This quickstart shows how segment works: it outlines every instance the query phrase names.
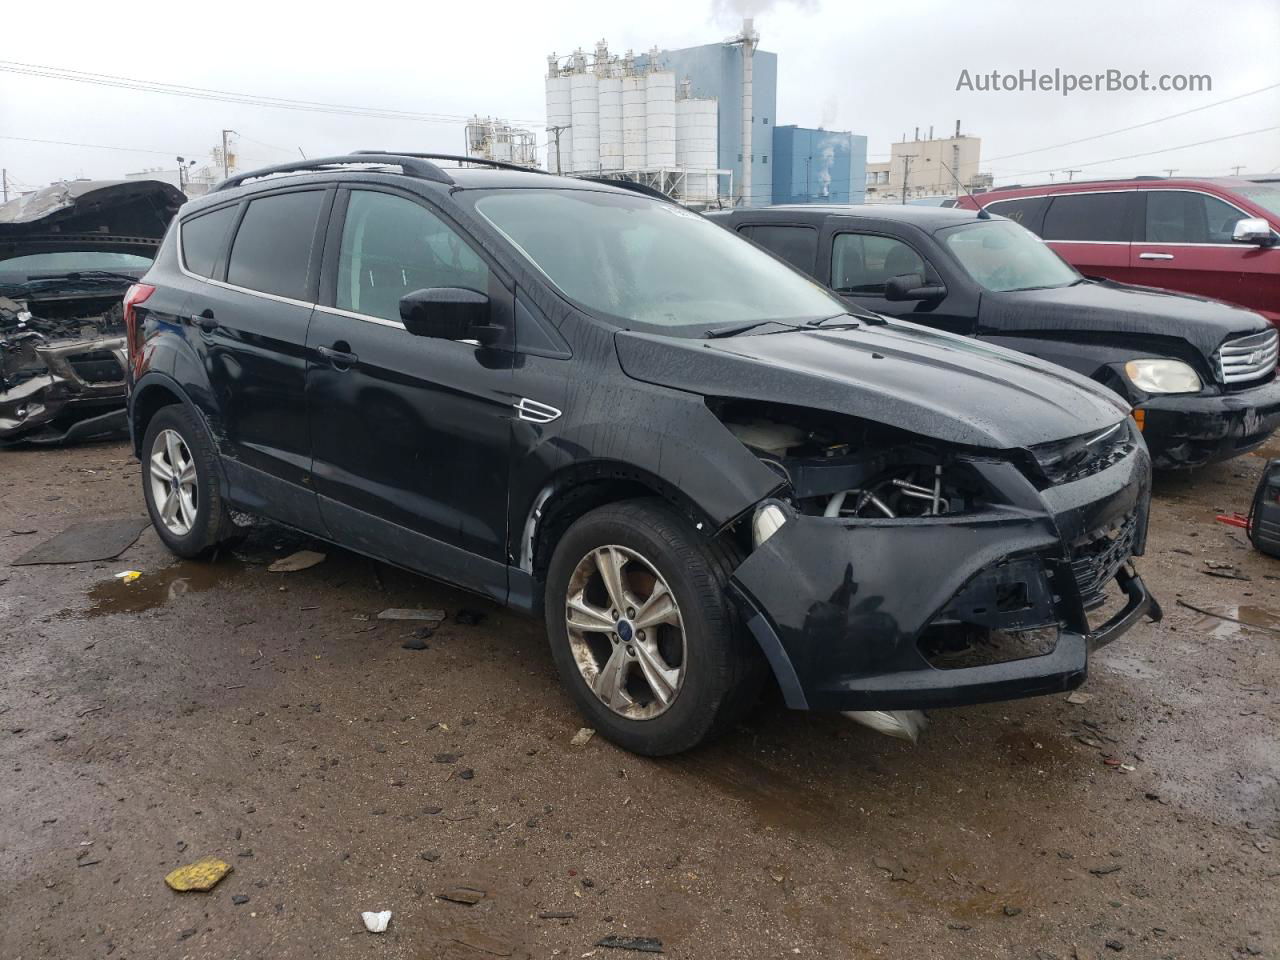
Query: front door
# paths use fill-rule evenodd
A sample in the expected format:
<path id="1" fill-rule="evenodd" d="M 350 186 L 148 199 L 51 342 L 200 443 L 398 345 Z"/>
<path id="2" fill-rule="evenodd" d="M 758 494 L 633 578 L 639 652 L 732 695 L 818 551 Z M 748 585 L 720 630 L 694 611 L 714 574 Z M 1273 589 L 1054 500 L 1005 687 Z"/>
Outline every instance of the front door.
<path id="1" fill-rule="evenodd" d="M 340 191 L 334 214 L 335 241 L 326 252 L 324 294 L 309 329 L 307 387 L 314 480 L 324 521 L 337 541 L 505 601 L 507 588 L 505 551 L 508 477 L 513 409 L 511 392 L 512 350 L 410 335 L 399 319 L 399 300 L 405 294 L 428 287 L 465 287 L 490 295 L 494 323 L 512 328 L 512 296 L 487 259 L 441 214 L 417 196 L 362 187 Z"/>

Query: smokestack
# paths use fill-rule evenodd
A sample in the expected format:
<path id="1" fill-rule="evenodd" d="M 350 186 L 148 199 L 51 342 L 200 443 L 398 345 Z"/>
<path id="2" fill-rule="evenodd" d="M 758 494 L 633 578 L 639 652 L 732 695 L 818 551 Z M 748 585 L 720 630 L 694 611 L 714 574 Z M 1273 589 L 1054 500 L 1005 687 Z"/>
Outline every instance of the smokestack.
<path id="1" fill-rule="evenodd" d="M 931 140 L 934 138 L 934 129 L 931 124 L 929 128 L 928 139 Z"/>
<path id="2" fill-rule="evenodd" d="M 919 136 L 920 128 L 917 126 L 914 133 L 914 141 L 918 142 L 920 138 Z"/>
<path id="3" fill-rule="evenodd" d="M 955 129 L 955 137 L 958 138 L 961 136 L 961 121 L 957 119 Z"/>
<path id="4" fill-rule="evenodd" d="M 750 205 L 752 198 L 753 67 L 753 54 L 757 39 L 754 33 L 752 18 L 744 18 L 742 34 L 742 141 L 743 173 L 740 181 L 742 205 Z"/>

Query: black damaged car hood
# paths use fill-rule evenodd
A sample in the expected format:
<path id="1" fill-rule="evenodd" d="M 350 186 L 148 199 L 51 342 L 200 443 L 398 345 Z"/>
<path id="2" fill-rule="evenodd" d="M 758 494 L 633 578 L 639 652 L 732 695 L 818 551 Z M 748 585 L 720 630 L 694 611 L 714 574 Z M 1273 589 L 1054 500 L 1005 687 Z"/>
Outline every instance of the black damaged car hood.
<path id="1" fill-rule="evenodd" d="M 1111 426 L 1128 414 L 1129 406 L 1112 392 L 1063 368 L 964 338 L 893 320 L 885 325 L 864 325 L 854 330 L 792 331 L 706 340 L 621 331 L 615 337 L 620 364 L 632 378 L 704 395 L 763 400 L 842 413 L 893 426 L 936 440 L 976 447 L 1006 450 L 1074 437 Z"/>
<path id="2" fill-rule="evenodd" d="M 1052 335 L 1054 339 L 1070 339 L 1074 333 L 1089 338 L 1103 336 L 1114 342 L 1117 334 L 1130 335 L 1134 345 L 1151 347 L 1157 338 L 1178 338 L 1186 341 L 1208 359 L 1229 335 L 1259 333 L 1268 329 L 1268 322 L 1258 314 L 1215 300 L 1152 288 L 1105 281 L 1092 281 L 1067 287 L 982 294 L 980 326 L 985 333 Z"/>
<path id="3" fill-rule="evenodd" d="M 63 181 L 16 198 L 0 206 L 0 263 L 12 257 L 67 250 L 92 250 L 138 254 L 153 258 L 170 221 L 187 198 L 181 190 L 163 181 L 138 179 L 107 181 Z"/>

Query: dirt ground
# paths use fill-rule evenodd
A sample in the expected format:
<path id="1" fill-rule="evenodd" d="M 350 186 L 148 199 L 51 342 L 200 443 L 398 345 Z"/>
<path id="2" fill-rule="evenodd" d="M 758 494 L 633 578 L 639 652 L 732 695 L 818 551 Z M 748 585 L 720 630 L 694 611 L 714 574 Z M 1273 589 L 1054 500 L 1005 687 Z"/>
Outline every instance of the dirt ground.
<path id="1" fill-rule="evenodd" d="M 1149 551 L 1139 567 L 1166 609 L 1163 624 L 1140 626 L 1094 657 L 1084 705 L 1060 696 L 939 712 L 917 747 L 844 721 L 763 704 L 730 738 L 681 758 L 653 761 L 625 754 L 600 738 L 572 747 L 580 721 L 558 685 L 540 625 L 455 591 L 326 546 L 327 561 L 301 573 L 268 573 L 266 563 L 300 546 L 295 536 L 268 527 L 216 563 L 176 562 L 149 529 L 118 561 L 64 566 L 8 566 L 22 552 L 81 518 L 143 516 L 138 468 L 124 443 L 0 455 L 0 957 L 488 960 L 493 957 L 638 958 L 647 954 L 594 946 L 605 935 L 657 937 L 669 958 L 1185 958 L 1280 957 L 1280 562 L 1250 550 L 1241 531 L 1213 522 L 1216 512 L 1244 509 L 1269 449 L 1200 472 L 1158 478 Z M 211 893 L 172 893 L 162 879 L 171 869 L 209 855 L 235 868 Z M 376 620 L 384 607 L 443 607 L 451 617 L 420 651 L 401 648 L 413 625 Z M 392 910 L 386 934 L 366 933 L 360 911 Z M 457 885 L 485 892 L 471 907 L 438 898 Z M 1250 628 L 1180 606 L 1178 600 L 1259 625 Z M 1206 561 L 1233 564 L 1242 580 L 1210 575 Z M 480 624 L 455 622 L 460 609 L 484 614 Z M 143 572 L 132 585 L 112 577 L 125 568 Z"/>

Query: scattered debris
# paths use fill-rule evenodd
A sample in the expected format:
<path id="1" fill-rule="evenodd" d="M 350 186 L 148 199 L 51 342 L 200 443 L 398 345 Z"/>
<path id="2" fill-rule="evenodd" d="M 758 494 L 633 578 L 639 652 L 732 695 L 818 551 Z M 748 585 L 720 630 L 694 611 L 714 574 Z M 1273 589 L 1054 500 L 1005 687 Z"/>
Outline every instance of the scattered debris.
<path id="1" fill-rule="evenodd" d="M 446 616 L 444 610 L 430 609 L 387 608 L 377 614 L 377 619 L 382 620 L 413 621 L 426 621 L 438 623 L 444 620 Z"/>
<path id="2" fill-rule="evenodd" d="M 1118 952 L 1125 950 L 1125 945 L 1120 941 L 1112 939 L 1105 940 L 1105 946 L 1109 949 Z"/>
<path id="3" fill-rule="evenodd" d="M 595 733 L 594 729 L 585 727 L 580 729 L 573 737 L 570 742 L 571 746 L 579 747 L 584 746 L 591 740 Z"/>
<path id="4" fill-rule="evenodd" d="M 550 920 L 568 920 L 577 918 L 577 913 L 570 911 L 542 911 L 537 914 L 539 919 Z"/>
<path id="5" fill-rule="evenodd" d="M 1019 907 L 1006 905 L 1003 909 L 1004 915 L 1008 917 L 1016 917 L 1022 913 L 1022 909 Z"/>
<path id="6" fill-rule="evenodd" d="M 231 896 L 232 903 L 237 906 L 247 904 L 250 900 L 249 896 L 241 894 Z"/>
<path id="7" fill-rule="evenodd" d="M 488 895 L 486 891 L 466 886 L 457 886 L 435 894 L 438 899 L 470 906 L 480 902 Z"/>
<path id="8" fill-rule="evenodd" d="M 390 909 L 378 912 L 374 912 L 366 911 L 361 914 L 363 922 L 368 932 L 375 933 L 385 933 L 392 915 Z"/>
<path id="9" fill-rule="evenodd" d="M 417 651 L 425 650 L 429 648 L 427 642 L 421 637 L 416 635 L 411 635 L 401 644 L 401 648 L 406 650 Z"/>
<path id="10" fill-rule="evenodd" d="M 449 753 L 438 753 L 434 755 L 434 762 L 444 764 L 451 764 L 456 763 L 459 758 L 459 754 Z"/>
<path id="11" fill-rule="evenodd" d="M 30 549 L 11 562 L 13 566 L 44 564 L 68 564 L 114 560 L 137 540 L 142 530 L 150 525 L 150 518 L 127 518 L 123 519 L 97 520 L 75 523 L 52 538 Z"/>
<path id="12" fill-rule="evenodd" d="M 631 950 L 650 953 L 663 953 L 661 940 L 649 937 L 623 936 L 611 934 L 596 942 L 595 946 L 607 948 Z"/>
<path id="13" fill-rule="evenodd" d="M 900 861 L 889 858 L 873 857 L 872 862 L 875 867 L 888 873 L 891 880 L 900 882 L 915 883 L 917 876 L 917 870 L 913 867 Z"/>
<path id="14" fill-rule="evenodd" d="M 175 891 L 208 891 L 233 870 L 232 865 L 213 857 L 208 857 L 172 871 L 164 878 L 167 885 Z"/>
<path id="15" fill-rule="evenodd" d="M 1255 623 L 1188 603 L 1180 598 L 1176 598 L 1178 605 L 1202 614 L 1231 622 L 1237 623 L 1251 628 L 1280 634 L 1280 629 L 1270 626 Z"/>
<path id="16" fill-rule="evenodd" d="M 1089 703 L 1094 699 L 1094 695 L 1077 691 L 1070 693 L 1066 698 L 1066 701 L 1072 704 L 1081 705 Z"/>
<path id="17" fill-rule="evenodd" d="M 116 579 L 120 579 L 123 583 L 128 584 L 132 583 L 142 577 L 142 572 L 134 570 L 127 570 L 116 573 L 114 576 Z"/>
<path id="18" fill-rule="evenodd" d="M 419 856 L 423 860 L 429 862 L 435 862 L 439 860 L 441 855 L 439 851 L 433 850 L 423 851 Z"/>
<path id="19" fill-rule="evenodd" d="M 1205 560 L 1206 569 L 1200 571 L 1206 575 L 1228 579 L 1251 581 L 1251 577 L 1240 572 L 1233 563 L 1213 560 Z"/>
<path id="20" fill-rule="evenodd" d="M 300 550 L 275 561 L 268 566 L 268 571 L 280 573 L 304 571 L 321 563 L 327 558 L 325 554 L 310 550 Z"/>
<path id="21" fill-rule="evenodd" d="M 871 710 L 869 711 L 843 711 L 842 715 L 873 730 L 895 738 L 907 740 L 915 744 L 928 725 L 928 719 L 922 710 Z"/>
<path id="22" fill-rule="evenodd" d="M 1111 864 L 1102 867 L 1090 868 L 1088 872 L 1093 875 L 1098 876 L 1104 876 L 1118 872 L 1123 868 L 1119 865 L 1115 864 Z"/>

